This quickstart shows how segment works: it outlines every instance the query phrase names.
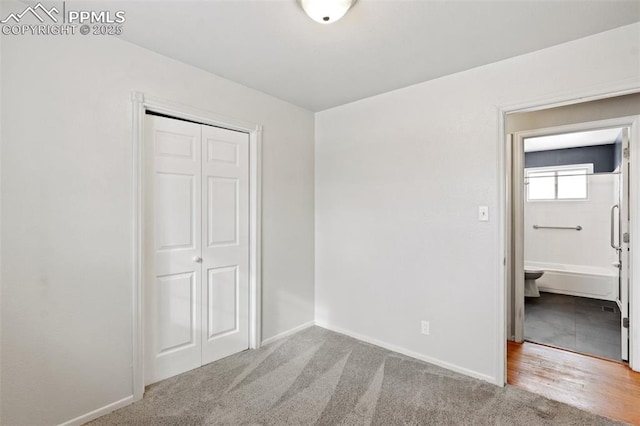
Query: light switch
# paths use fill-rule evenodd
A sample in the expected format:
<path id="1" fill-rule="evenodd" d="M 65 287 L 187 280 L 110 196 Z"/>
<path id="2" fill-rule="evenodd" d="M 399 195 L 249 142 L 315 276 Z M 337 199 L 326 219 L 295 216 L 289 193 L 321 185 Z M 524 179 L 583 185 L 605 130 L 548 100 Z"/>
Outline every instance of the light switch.
<path id="1" fill-rule="evenodd" d="M 489 210 L 488 206 L 479 206 L 478 213 L 478 220 L 481 221 L 489 221 Z"/>

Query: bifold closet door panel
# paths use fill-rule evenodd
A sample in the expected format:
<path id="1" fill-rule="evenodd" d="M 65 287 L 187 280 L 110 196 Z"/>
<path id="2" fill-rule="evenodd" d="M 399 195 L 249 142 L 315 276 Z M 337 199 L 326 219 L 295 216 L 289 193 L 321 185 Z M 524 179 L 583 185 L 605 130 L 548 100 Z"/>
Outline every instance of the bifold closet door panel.
<path id="1" fill-rule="evenodd" d="M 201 126 L 197 124 L 149 115 L 146 118 L 144 168 L 144 185 L 145 267 L 144 297 L 145 303 L 145 384 L 149 384 L 198 367 L 202 365 L 201 343 L 201 306 L 202 288 L 201 247 L 202 227 Z"/>
<path id="2" fill-rule="evenodd" d="M 202 346 L 203 365 L 249 348 L 249 341 L 249 134 L 208 126 L 202 126 L 202 215 L 203 219 L 202 236 L 203 247 Z"/>

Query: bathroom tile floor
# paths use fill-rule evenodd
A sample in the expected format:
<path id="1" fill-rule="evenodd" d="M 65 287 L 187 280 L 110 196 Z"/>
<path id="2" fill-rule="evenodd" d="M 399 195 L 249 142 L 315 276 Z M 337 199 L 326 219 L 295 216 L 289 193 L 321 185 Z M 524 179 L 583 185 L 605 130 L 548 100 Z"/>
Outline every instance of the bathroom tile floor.
<path id="1" fill-rule="evenodd" d="M 598 356 L 615 360 L 621 360 L 620 312 L 615 302 L 549 293 L 541 292 L 541 298 L 525 298 L 525 339 L 530 341 L 559 347 L 582 353 Z"/>

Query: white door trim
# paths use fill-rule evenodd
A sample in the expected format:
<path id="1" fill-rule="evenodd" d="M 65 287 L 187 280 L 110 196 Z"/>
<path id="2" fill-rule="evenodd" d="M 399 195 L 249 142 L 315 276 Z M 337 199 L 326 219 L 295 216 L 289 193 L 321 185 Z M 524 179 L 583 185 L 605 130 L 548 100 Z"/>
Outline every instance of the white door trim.
<path id="1" fill-rule="evenodd" d="M 249 133 L 249 257 L 249 349 L 256 349 L 260 347 L 261 337 L 261 193 L 261 148 L 262 126 L 173 102 L 152 97 L 140 92 L 132 92 L 133 110 L 133 236 L 133 261 L 134 267 L 132 320 L 133 324 L 133 354 L 132 367 L 134 400 L 140 400 L 144 392 L 143 364 L 144 338 L 144 315 L 143 266 L 144 252 L 143 201 L 144 187 L 143 183 L 144 121 L 146 111 L 152 111 L 177 118 Z"/>
<path id="2" fill-rule="evenodd" d="M 635 79 L 627 82 L 618 82 L 606 87 L 590 88 L 575 92 L 552 96 L 548 98 L 497 107 L 498 121 L 497 161 L 498 165 L 497 176 L 499 209 L 498 228 L 499 254 L 496 265 L 499 279 L 495 294 L 497 318 L 495 323 L 498 339 L 496 346 L 496 384 L 503 387 L 506 383 L 507 355 L 506 351 L 507 329 L 507 285 L 509 268 L 505 267 L 510 261 L 510 245 L 507 240 L 510 236 L 506 221 L 510 216 L 506 210 L 511 206 L 508 198 L 507 185 L 507 155 L 511 152 L 507 150 L 506 114 L 532 111 L 591 101 L 640 92 L 639 82 Z M 630 366 L 638 372 L 640 368 L 640 315 L 635 314 L 640 308 L 640 285 L 634 284 L 635 279 L 631 284 L 637 291 L 631 291 L 630 296 L 631 305 L 636 308 L 630 313 Z M 633 224 L 640 224 L 640 213 L 635 208 L 632 217 L 632 238 L 640 242 L 640 229 Z M 631 264 L 640 265 L 640 249 L 635 251 Z M 633 139 L 640 137 L 640 129 L 631 129 Z M 632 186 L 631 190 L 637 194 L 639 189 Z M 639 201 L 636 197 L 635 204 Z"/>

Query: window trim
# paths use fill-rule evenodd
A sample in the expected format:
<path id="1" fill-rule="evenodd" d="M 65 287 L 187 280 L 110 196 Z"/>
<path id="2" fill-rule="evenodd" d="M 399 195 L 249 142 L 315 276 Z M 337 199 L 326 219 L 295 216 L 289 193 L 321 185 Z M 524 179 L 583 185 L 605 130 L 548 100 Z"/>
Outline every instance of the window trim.
<path id="1" fill-rule="evenodd" d="M 578 201 L 589 201 L 590 192 L 589 190 L 590 186 L 589 175 L 593 174 L 593 163 L 582 163 L 580 164 L 573 164 L 553 166 L 534 167 L 526 168 L 524 170 L 524 176 L 526 197 L 525 202 L 549 202 Z M 557 184 L 558 178 L 557 171 L 575 170 L 577 169 L 586 169 L 586 198 L 557 198 Z M 554 198 L 546 199 L 529 199 L 529 189 L 528 176 L 530 172 L 548 172 L 556 172 L 555 177 L 556 184 Z"/>

